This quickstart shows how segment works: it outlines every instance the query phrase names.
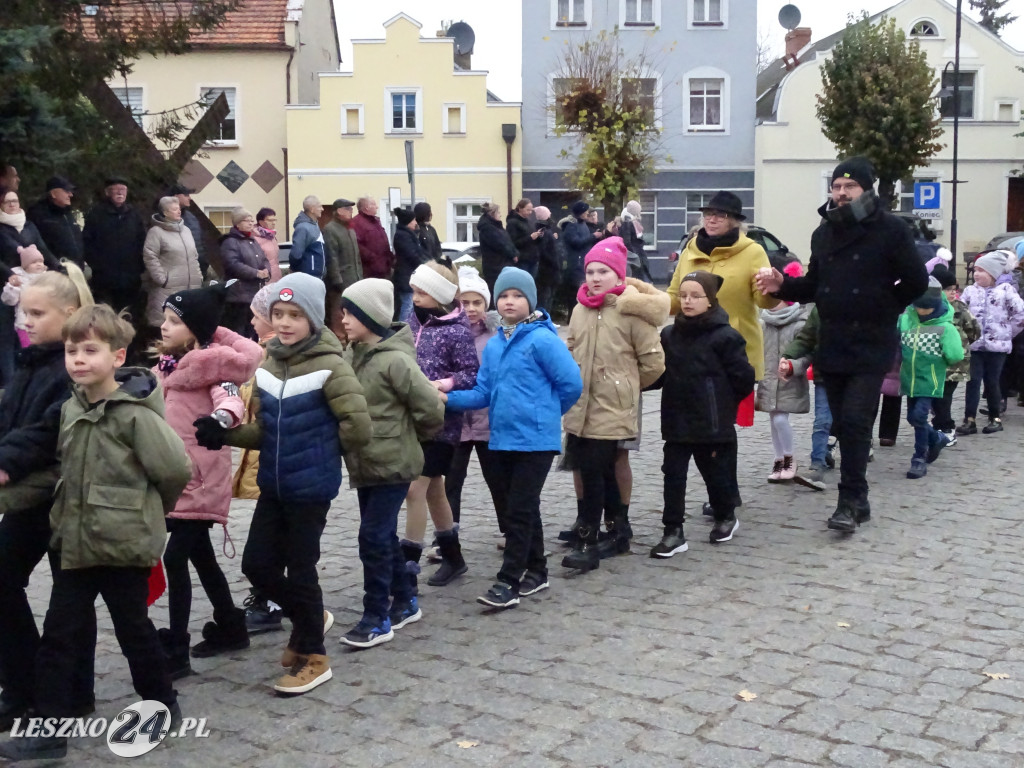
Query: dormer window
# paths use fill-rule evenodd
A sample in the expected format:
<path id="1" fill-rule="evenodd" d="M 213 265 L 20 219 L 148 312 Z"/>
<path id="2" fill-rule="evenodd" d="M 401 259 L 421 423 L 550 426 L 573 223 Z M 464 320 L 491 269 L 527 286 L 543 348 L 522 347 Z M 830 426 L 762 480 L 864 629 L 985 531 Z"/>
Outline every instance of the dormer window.
<path id="1" fill-rule="evenodd" d="M 910 32 L 911 36 L 924 37 L 939 37 L 939 32 L 935 23 L 929 20 L 920 20 L 913 25 Z"/>

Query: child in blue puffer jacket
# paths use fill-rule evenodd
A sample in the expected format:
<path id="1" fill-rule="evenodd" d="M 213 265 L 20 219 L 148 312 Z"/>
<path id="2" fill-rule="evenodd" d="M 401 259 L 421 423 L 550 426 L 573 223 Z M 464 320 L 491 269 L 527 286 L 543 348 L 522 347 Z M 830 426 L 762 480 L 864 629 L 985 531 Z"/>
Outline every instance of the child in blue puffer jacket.
<path id="1" fill-rule="evenodd" d="M 486 344 L 474 389 L 440 393 L 451 411 L 466 411 L 489 407 L 490 429 L 489 449 L 494 457 L 499 480 L 495 491 L 505 499 L 506 548 L 496 583 L 476 601 L 491 607 L 506 608 L 519 604 L 520 595 L 530 595 L 548 588 L 547 569 L 540 512 L 540 494 L 552 462 L 561 449 L 561 418 L 579 398 L 583 388 L 580 370 L 545 310 L 536 310 L 537 290 L 532 276 L 524 270 L 506 266 L 495 282 L 496 305 L 502 321 L 497 334 Z"/>

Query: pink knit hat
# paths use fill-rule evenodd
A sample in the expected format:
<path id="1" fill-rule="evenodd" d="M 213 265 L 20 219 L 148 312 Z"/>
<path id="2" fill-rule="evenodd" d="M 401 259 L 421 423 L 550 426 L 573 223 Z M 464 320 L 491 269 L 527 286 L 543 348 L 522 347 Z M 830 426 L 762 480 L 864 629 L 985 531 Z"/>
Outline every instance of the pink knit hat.
<path id="1" fill-rule="evenodd" d="M 584 268 L 592 262 L 598 262 L 604 264 L 613 270 L 619 278 L 625 278 L 627 271 L 627 250 L 621 237 L 606 237 L 597 243 L 587 254 L 584 260 Z"/>

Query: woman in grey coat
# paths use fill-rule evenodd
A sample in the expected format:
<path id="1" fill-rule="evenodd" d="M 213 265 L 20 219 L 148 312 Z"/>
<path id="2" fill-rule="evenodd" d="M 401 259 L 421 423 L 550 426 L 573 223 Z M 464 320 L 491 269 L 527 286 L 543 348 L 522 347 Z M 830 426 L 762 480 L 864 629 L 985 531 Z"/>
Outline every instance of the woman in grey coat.
<path id="1" fill-rule="evenodd" d="M 179 202 L 176 197 L 169 196 L 159 199 L 160 213 L 152 215 L 152 225 L 147 234 L 143 248 L 143 258 L 149 290 L 146 317 L 149 325 L 157 329 L 163 323 L 163 305 L 167 298 L 178 291 L 202 287 L 202 279 L 196 246 L 192 233 L 184 224 Z"/>

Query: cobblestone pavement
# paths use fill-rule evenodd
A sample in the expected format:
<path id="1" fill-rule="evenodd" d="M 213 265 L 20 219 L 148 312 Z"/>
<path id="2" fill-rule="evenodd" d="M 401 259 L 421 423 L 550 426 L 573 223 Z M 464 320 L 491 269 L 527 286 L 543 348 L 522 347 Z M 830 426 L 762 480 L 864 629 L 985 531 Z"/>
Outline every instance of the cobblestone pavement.
<path id="1" fill-rule="evenodd" d="M 359 618 L 361 594 L 354 492 L 342 491 L 324 534 L 321 580 L 338 624 L 327 638 L 335 679 L 301 698 L 279 699 L 271 690 L 286 632 L 257 636 L 249 650 L 221 658 L 193 660 L 197 674 L 176 684 L 185 716 L 207 717 L 210 738 L 167 741 L 132 766 L 436 766 L 440 764 L 475 766 L 801 766 L 999 768 L 1024 765 L 1024 597 L 1021 587 L 1022 523 L 1020 469 L 1024 411 L 1011 404 L 1004 434 L 966 438 L 943 454 L 924 481 L 905 480 L 913 434 L 904 421 L 896 448 L 878 448 L 871 469 L 873 520 L 845 539 L 824 528 L 836 500 L 834 472 L 826 493 L 764 483 L 772 458 L 766 417 L 741 434 L 741 526 L 733 542 L 713 547 L 698 507 L 706 497 L 691 468 L 690 551 L 661 562 L 646 555 L 660 536 L 661 487 L 658 395 L 645 400 L 645 442 L 634 458 L 633 551 L 582 577 L 564 573 L 555 534 L 576 516 L 570 475 L 553 471 L 544 490 L 543 509 L 551 556 L 551 589 L 506 612 L 487 615 L 473 599 L 488 587 L 499 564 L 495 526 L 476 465 L 465 490 L 463 541 L 470 572 L 451 587 L 422 589 L 423 620 L 397 632 L 394 642 L 366 651 L 348 651 L 337 638 Z M 136 699 L 104 608 L 99 608 L 98 715 L 110 717 Z M 107 766 L 112 756 L 102 739 L 75 740 L 68 765 Z M 253 502 L 236 502 L 230 532 L 241 553 Z M 197 582 L 192 624 L 194 640 L 211 611 Z M 40 568 L 30 588 L 36 607 L 43 610 L 50 576 Z M 810 415 L 794 417 L 801 460 L 809 448 Z M 237 559 L 223 562 L 240 602 L 247 590 Z M 152 611 L 158 627 L 166 622 L 164 599 Z M 754 692 L 757 699 L 742 701 L 740 691 Z"/>

